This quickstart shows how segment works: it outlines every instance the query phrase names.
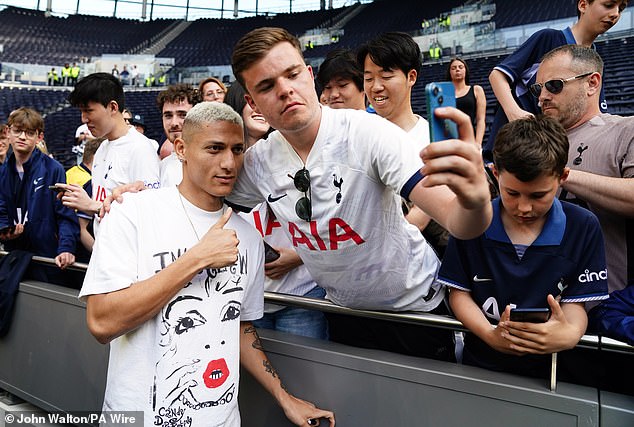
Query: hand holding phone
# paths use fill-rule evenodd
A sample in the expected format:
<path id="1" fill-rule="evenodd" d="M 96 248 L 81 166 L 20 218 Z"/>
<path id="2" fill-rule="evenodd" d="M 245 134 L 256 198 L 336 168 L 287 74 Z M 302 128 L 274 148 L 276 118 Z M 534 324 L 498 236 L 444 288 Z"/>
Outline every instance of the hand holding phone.
<path id="1" fill-rule="evenodd" d="M 449 139 L 457 139 L 459 136 L 456 123 L 448 119 L 437 118 L 435 114 L 435 109 L 442 107 L 456 107 L 455 94 L 455 90 L 452 82 L 432 82 L 426 85 L 425 90 L 427 105 L 427 112 L 430 131 L 430 140 L 434 142 Z"/>
<path id="2" fill-rule="evenodd" d="M 548 321 L 550 317 L 551 313 L 550 308 L 512 308 L 510 312 L 510 320 L 516 322 L 540 323 L 544 323 Z"/>

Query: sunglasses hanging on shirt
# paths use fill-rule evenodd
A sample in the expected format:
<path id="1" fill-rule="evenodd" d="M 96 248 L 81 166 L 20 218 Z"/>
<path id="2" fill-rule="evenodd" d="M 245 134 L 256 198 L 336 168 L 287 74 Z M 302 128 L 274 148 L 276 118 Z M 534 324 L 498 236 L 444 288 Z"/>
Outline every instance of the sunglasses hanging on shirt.
<path id="1" fill-rule="evenodd" d="M 304 196 L 297 201 L 295 207 L 296 213 L 300 219 L 307 221 L 311 221 L 312 217 L 311 188 L 310 190 L 310 175 L 308 170 L 305 167 L 296 172 L 294 176 L 288 175 L 289 177 L 293 179 L 294 185 L 298 191 L 304 193 Z"/>

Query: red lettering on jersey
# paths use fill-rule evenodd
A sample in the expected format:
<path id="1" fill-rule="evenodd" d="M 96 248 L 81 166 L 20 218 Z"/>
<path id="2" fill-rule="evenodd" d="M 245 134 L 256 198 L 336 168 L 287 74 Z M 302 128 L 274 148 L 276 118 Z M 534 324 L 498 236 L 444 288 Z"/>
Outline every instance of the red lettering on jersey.
<path id="1" fill-rule="evenodd" d="M 341 218 L 333 218 L 329 220 L 329 232 L 330 250 L 338 250 L 338 242 L 343 242 L 349 240 L 353 240 L 358 246 L 366 241 L 357 233 Z M 306 245 L 309 250 L 316 250 L 314 245 L 306 234 L 300 230 L 298 226 L 293 222 L 289 222 L 289 229 L 292 239 L 292 244 L 296 247 L 300 244 Z M 323 239 L 318 233 L 316 221 L 310 221 L 309 225 L 311 235 L 315 240 L 318 246 L 319 250 L 327 250 L 327 247 Z M 343 234 L 337 234 L 338 229 L 342 230 Z"/>
<path id="2" fill-rule="evenodd" d="M 254 210 L 252 213 L 255 227 L 259 232 L 263 237 L 264 235 L 260 214 L 260 212 Z"/>
<path id="3" fill-rule="evenodd" d="M 364 241 L 343 219 L 339 218 L 332 218 L 329 222 L 330 248 L 332 250 L 338 250 L 338 242 L 342 242 L 351 239 L 358 245 L 364 243 Z M 340 235 L 337 234 L 337 227 L 343 228 L 344 233 Z"/>
<path id="4" fill-rule="evenodd" d="M 97 191 L 95 195 L 95 200 L 99 202 L 103 202 L 107 197 L 106 189 L 100 186 L 98 186 L 97 189 Z"/>
<path id="5" fill-rule="evenodd" d="M 298 228 L 296 224 L 289 222 L 289 231 L 291 235 L 292 239 L 292 243 L 296 248 L 300 244 L 306 245 L 309 250 L 315 250 L 315 248 L 308 237 Z"/>
<path id="6" fill-rule="evenodd" d="M 314 237 L 318 245 L 320 250 L 326 250 L 326 246 L 322 238 L 318 234 L 316 221 L 310 221 L 310 228 L 312 236 Z"/>
<path id="7" fill-rule="evenodd" d="M 280 223 L 274 216 L 270 214 L 267 221 L 266 235 L 271 235 L 274 228 L 281 228 L 281 224 Z"/>

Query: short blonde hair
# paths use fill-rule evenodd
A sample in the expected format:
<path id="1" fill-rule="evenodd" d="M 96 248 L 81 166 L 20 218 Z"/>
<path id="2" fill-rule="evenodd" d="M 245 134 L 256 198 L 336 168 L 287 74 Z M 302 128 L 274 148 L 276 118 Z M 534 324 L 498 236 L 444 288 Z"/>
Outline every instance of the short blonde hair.
<path id="1" fill-rule="evenodd" d="M 243 121 L 240 115 L 229 105 L 222 103 L 205 101 L 197 104 L 188 111 L 183 126 L 183 139 L 187 142 L 190 135 L 195 129 L 199 129 L 202 125 L 219 121 L 223 121 L 231 123 L 243 128 Z"/>

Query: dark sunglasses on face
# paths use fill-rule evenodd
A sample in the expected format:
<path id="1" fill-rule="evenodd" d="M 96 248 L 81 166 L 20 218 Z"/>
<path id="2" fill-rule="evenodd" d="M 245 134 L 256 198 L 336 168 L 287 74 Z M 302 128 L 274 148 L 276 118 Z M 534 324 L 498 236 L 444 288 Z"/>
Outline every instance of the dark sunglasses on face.
<path id="1" fill-rule="evenodd" d="M 545 87 L 550 93 L 555 94 L 559 94 L 563 90 L 565 83 L 586 77 L 594 73 L 592 72 L 588 72 L 576 76 L 565 79 L 556 79 L 550 80 L 542 84 L 540 83 L 536 83 L 530 86 L 529 89 L 532 95 L 537 98 L 539 97 L 541 93 L 542 87 Z"/>
<path id="2" fill-rule="evenodd" d="M 295 209 L 296 213 L 300 219 L 307 221 L 311 221 L 312 217 L 312 206 L 310 196 L 310 176 L 309 171 L 305 168 L 301 168 L 294 176 L 288 175 L 288 176 L 293 179 L 295 188 L 305 195 L 296 202 Z"/>

